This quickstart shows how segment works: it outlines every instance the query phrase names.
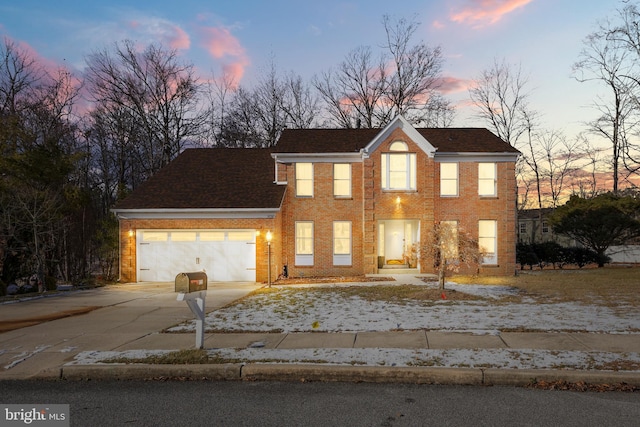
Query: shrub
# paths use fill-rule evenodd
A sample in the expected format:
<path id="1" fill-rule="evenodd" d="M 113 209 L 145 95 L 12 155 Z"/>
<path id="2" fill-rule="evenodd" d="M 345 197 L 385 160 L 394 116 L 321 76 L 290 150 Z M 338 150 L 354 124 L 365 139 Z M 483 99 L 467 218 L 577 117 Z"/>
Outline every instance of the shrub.
<path id="1" fill-rule="evenodd" d="M 588 264 L 597 263 L 597 264 L 610 262 L 610 257 L 601 258 L 596 252 L 588 248 L 580 247 L 564 247 L 555 242 L 538 243 L 530 244 L 519 243 L 516 248 L 516 259 L 523 270 L 526 265 L 532 269 L 535 264 L 542 269 L 547 265 L 552 265 L 561 269 L 564 265 L 575 265 L 581 268 Z"/>
<path id="2" fill-rule="evenodd" d="M 49 291 L 52 291 L 57 289 L 56 286 L 57 281 L 55 277 L 51 276 L 45 276 L 44 285 L 45 283 L 45 289 Z"/>

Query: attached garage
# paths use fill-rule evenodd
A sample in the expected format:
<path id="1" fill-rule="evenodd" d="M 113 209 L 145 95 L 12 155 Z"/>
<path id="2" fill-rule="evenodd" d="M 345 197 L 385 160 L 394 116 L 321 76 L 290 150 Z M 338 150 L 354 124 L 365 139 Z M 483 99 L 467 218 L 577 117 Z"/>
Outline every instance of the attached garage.
<path id="1" fill-rule="evenodd" d="M 138 230 L 136 238 L 137 246 L 137 276 L 139 282 L 154 281 L 173 281 L 179 272 L 206 271 L 209 281 L 256 281 L 256 230 L 248 229 L 215 230 L 157 230 Z"/>
<path id="2" fill-rule="evenodd" d="M 283 265 L 281 254 L 281 209 L 286 187 L 275 182 L 275 166 L 269 149 L 188 149 L 122 200 L 112 210 L 119 220 L 119 280 L 123 282 L 172 282 L 180 272 L 206 271 L 209 281 L 264 282 L 275 278 Z M 267 235 L 273 240 L 267 243 Z"/>

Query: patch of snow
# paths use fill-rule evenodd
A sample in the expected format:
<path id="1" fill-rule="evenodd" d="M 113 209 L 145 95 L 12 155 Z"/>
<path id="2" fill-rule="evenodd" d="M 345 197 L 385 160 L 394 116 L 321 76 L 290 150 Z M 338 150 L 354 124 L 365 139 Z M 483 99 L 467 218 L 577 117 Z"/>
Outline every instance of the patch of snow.
<path id="1" fill-rule="evenodd" d="M 205 320 L 206 331 L 266 332 L 271 331 L 294 332 L 310 331 L 337 332 L 387 331 L 400 329 L 415 330 L 421 329 L 455 331 L 468 331 L 476 333 L 499 330 L 575 331 L 621 333 L 640 330 L 640 318 L 632 307 L 610 307 L 567 302 L 557 303 L 497 303 L 491 300 L 458 301 L 450 300 L 397 302 L 391 301 L 370 301 L 357 296 L 346 297 L 338 293 L 309 291 L 301 292 L 288 288 L 282 288 L 273 293 L 258 294 L 244 299 L 240 303 L 209 313 Z M 510 288 L 489 286 L 457 285 L 456 290 L 494 298 L 514 292 Z M 189 332 L 195 330 L 195 320 L 169 328 L 169 332 Z"/>
<path id="2" fill-rule="evenodd" d="M 517 295 L 517 289 L 500 286 L 446 284 L 447 289 L 478 295 L 484 300 L 464 301 L 447 300 L 398 302 L 390 301 L 370 301 L 360 297 L 331 292 L 314 292 L 313 288 L 321 288 L 358 285 L 357 284 L 329 284 L 276 288 L 275 292 L 252 295 L 236 304 L 208 313 L 205 324 L 208 331 L 249 332 L 306 332 L 310 331 L 341 332 L 389 331 L 398 329 L 464 332 L 479 335 L 499 335 L 502 330 L 560 331 L 583 331 L 621 334 L 640 331 L 640 318 L 635 307 L 611 307 L 573 303 L 541 303 L 526 299 L 518 303 L 495 301 L 505 296 Z M 588 351 L 560 351 L 525 349 L 414 349 L 378 348 L 267 349 L 264 342 L 256 341 L 244 349 L 209 349 L 209 355 L 240 360 L 244 363 L 320 363 L 363 366 L 417 366 L 528 369 L 595 369 L 608 363 L 625 360 L 640 367 L 640 353 L 623 353 Z M 104 360 L 116 357 L 143 358 L 149 355 L 166 353 L 172 350 L 140 351 L 119 352 L 86 352 L 78 354 L 72 364 L 104 363 Z M 195 320 L 169 328 L 170 332 L 195 332 Z M 305 293 L 295 290 L 304 287 Z M 424 286 L 438 286 L 434 282 Z"/>

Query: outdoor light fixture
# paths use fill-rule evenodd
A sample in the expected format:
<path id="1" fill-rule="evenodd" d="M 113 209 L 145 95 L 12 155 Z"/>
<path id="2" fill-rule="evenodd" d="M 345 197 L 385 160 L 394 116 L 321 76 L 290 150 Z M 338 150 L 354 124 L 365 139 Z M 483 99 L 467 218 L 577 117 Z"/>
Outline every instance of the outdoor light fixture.
<path id="1" fill-rule="evenodd" d="M 131 228 L 128 232 L 128 234 L 130 238 L 134 236 L 134 232 Z"/>
<path id="2" fill-rule="evenodd" d="M 400 196 L 397 196 L 396 200 L 396 204 L 400 205 L 399 204 L 401 203 L 401 199 Z"/>
<path id="3" fill-rule="evenodd" d="M 271 287 L 271 245 L 272 235 L 271 231 L 267 231 L 266 235 L 266 239 L 268 248 L 268 287 Z"/>

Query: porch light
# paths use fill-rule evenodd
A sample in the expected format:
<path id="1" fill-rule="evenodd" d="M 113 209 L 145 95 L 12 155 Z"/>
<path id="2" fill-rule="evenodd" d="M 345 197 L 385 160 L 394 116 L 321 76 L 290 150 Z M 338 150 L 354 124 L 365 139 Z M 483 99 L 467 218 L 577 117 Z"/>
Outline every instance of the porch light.
<path id="1" fill-rule="evenodd" d="M 401 203 L 401 199 L 400 196 L 397 196 L 396 199 L 396 204 L 400 205 L 399 204 Z"/>
<path id="2" fill-rule="evenodd" d="M 134 235 L 134 232 L 131 228 L 128 232 L 128 235 L 131 239 Z"/>

